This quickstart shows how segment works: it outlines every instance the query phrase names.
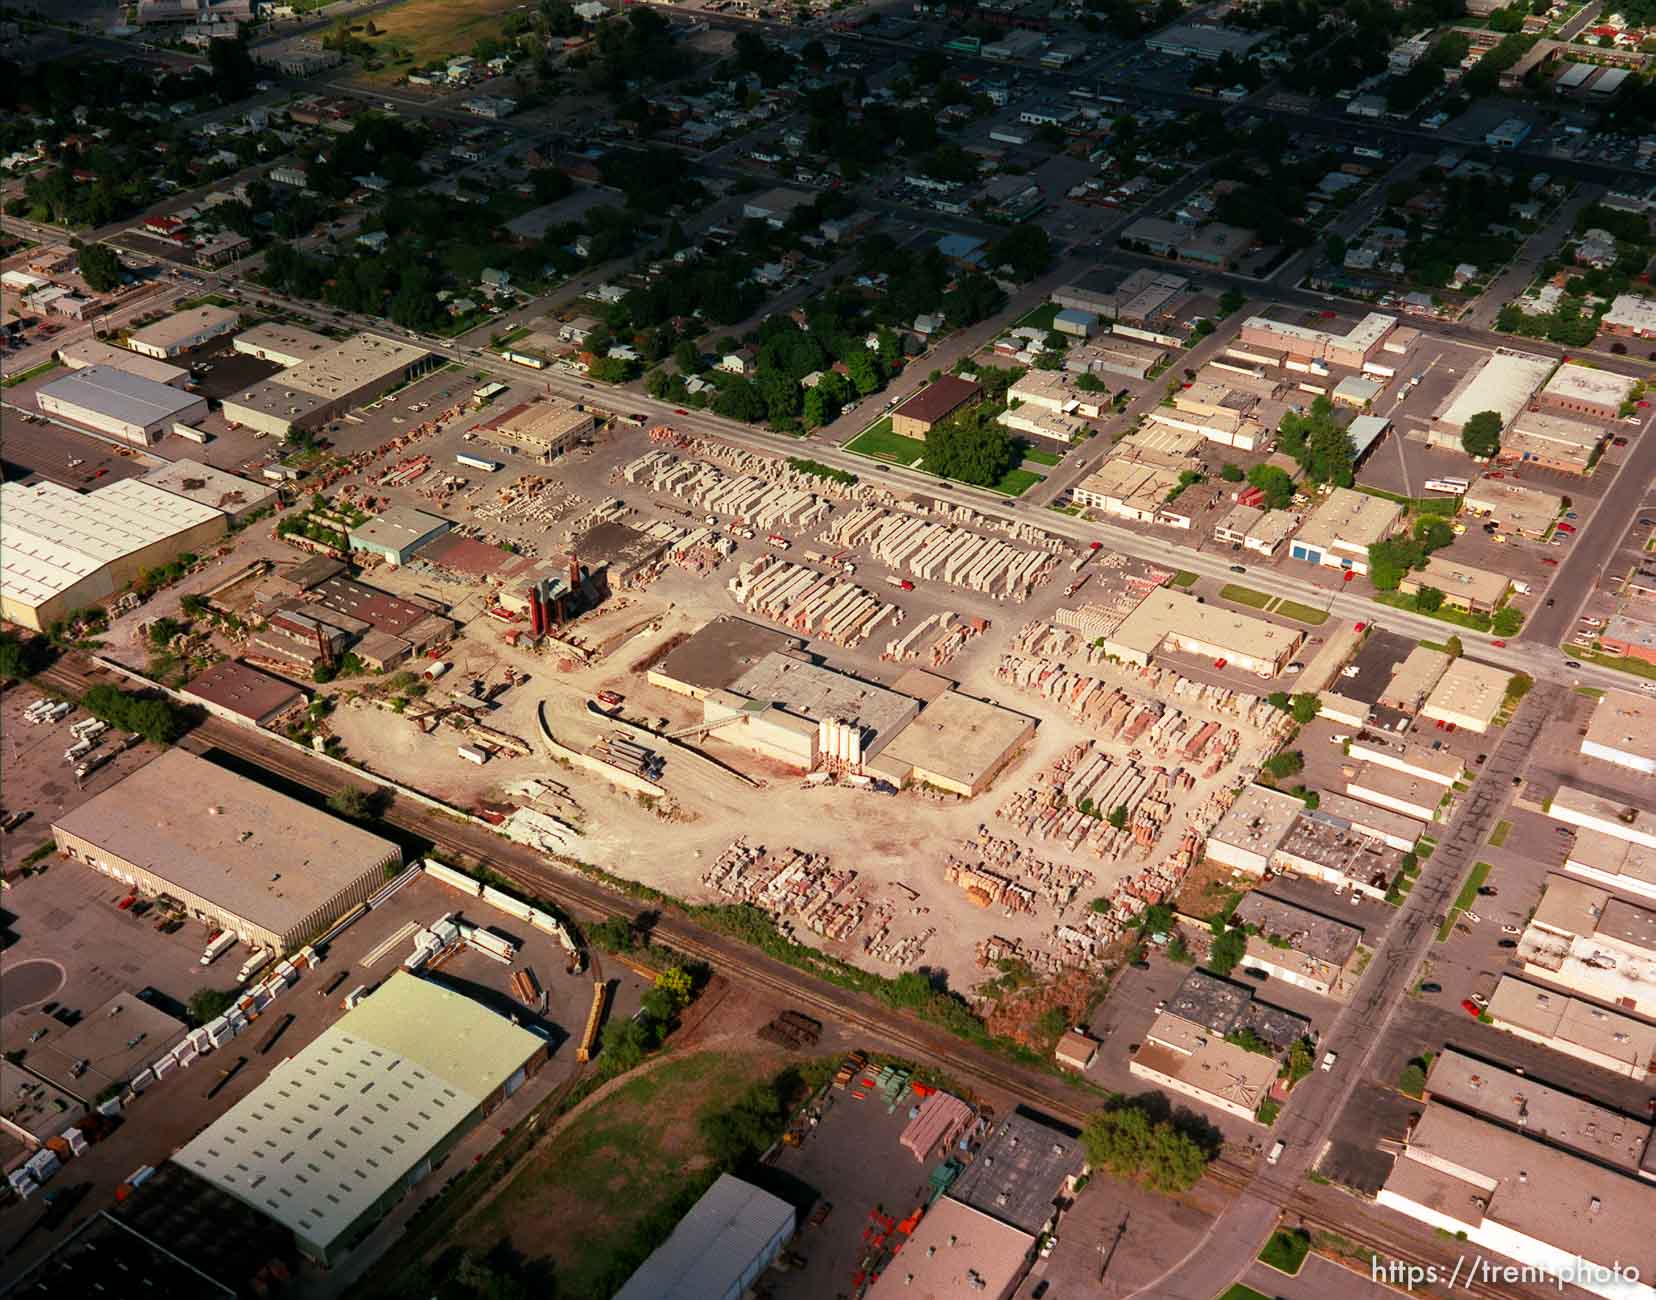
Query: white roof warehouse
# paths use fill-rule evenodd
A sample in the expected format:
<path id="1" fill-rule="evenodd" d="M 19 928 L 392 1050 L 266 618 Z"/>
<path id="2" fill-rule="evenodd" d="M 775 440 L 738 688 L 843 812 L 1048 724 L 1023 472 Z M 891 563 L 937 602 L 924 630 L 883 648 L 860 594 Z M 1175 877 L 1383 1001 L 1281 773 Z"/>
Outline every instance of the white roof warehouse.
<path id="1" fill-rule="evenodd" d="M 292 1057 L 276 1065 L 265 1082 L 174 1156 L 177 1163 L 291 1230 L 302 1253 L 331 1264 L 503 1098 L 512 1094 L 545 1056 L 544 1040 L 458 993 L 398 970 L 384 985 Z"/>
<path id="2" fill-rule="evenodd" d="M 165 564 L 184 553 L 209 546 L 226 530 L 226 514 L 139 480 L 123 480 L 84 495 L 48 481 L 28 486 L 16 482 L 0 485 L 0 609 L 6 619 L 40 632 L 67 614 L 113 595 L 144 570 Z"/>

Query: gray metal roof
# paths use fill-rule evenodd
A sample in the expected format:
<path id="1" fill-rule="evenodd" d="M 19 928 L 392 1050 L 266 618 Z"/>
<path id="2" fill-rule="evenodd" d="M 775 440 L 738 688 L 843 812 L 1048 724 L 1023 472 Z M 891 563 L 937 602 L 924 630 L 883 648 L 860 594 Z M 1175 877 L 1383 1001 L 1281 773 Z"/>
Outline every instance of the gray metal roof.
<path id="1" fill-rule="evenodd" d="M 992 1217 L 1034 1235 L 1041 1232 L 1052 1215 L 1054 1203 L 1069 1176 L 1080 1173 L 1085 1158 L 1078 1135 L 1021 1112 L 1013 1112 L 998 1127 L 973 1162 L 949 1189 L 950 1196 Z"/>
<path id="2" fill-rule="evenodd" d="M 111 365 L 92 365 L 76 371 L 41 388 L 38 395 L 81 407 L 115 419 L 146 427 L 169 420 L 190 408 L 200 406 L 203 400 L 199 395 L 150 380 Z"/>
<path id="3" fill-rule="evenodd" d="M 722 1174 L 683 1218 L 665 1243 L 656 1249 L 617 1292 L 614 1300 L 712 1300 L 743 1293 L 752 1280 L 748 1275 L 755 1262 L 778 1235 L 790 1235 L 796 1218 L 792 1207 L 783 1200 L 729 1174 Z"/>

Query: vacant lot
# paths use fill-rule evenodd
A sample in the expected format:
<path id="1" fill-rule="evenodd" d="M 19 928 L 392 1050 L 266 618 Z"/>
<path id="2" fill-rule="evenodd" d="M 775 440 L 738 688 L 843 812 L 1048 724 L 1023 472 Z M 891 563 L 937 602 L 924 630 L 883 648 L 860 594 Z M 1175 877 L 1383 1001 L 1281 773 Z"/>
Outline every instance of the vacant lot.
<path id="1" fill-rule="evenodd" d="M 402 4 L 374 14 L 356 34 L 374 44 L 386 66 L 366 74 L 373 80 L 390 83 L 410 70 L 447 56 L 469 53 L 479 40 L 498 35 L 509 12 L 519 7 L 515 0 L 471 0 L 460 6 L 449 0 L 408 0 Z M 366 31 L 367 22 L 371 21 L 375 32 Z"/>
<path id="2" fill-rule="evenodd" d="M 575 1119 L 520 1170 L 508 1188 L 468 1227 L 468 1236 L 483 1247 L 505 1237 L 527 1258 L 549 1258 L 564 1294 L 584 1297 L 610 1294 L 619 1262 L 631 1259 L 641 1225 L 670 1210 L 681 1214 L 712 1179 L 717 1166 L 698 1123 L 700 1115 L 727 1107 L 752 1085 L 773 1077 L 785 1064 L 778 1054 L 725 1052 L 696 1054 L 668 1061 L 630 1080 Z M 578 1234 L 563 1230 L 579 1223 Z"/>

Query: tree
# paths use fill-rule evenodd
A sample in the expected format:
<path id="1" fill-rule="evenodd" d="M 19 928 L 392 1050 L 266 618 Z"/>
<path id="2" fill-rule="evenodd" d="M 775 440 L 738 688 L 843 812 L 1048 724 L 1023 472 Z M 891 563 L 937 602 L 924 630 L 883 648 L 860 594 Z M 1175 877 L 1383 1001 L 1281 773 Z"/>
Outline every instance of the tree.
<path id="1" fill-rule="evenodd" d="M 1458 635 L 1451 635 L 1445 644 L 1445 652 L 1453 659 L 1458 659 L 1463 655 L 1464 651 L 1463 643 Z"/>
<path id="2" fill-rule="evenodd" d="M 1245 480 L 1246 474 L 1238 464 L 1226 462 L 1220 466 L 1220 478 L 1227 482 L 1241 482 Z"/>
<path id="3" fill-rule="evenodd" d="M 1263 505 L 1267 509 L 1282 509 L 1291 505 L 1294 494 L 1294 485 L 1291 477 L 1279 467 L 1261 463 L 1248 470 L 1247 478 L 1250 485 L 1260 490 L 1264 495 Z"/>
<path id="4" fill-rule="evenodd" d="M 1337 266 L 1343 265 L 1347 252 L 1347 240 L 1342 236 L 1336 233 L 1325 237 L 1324 250 L 1328 261 Z"/>
<path id="5" fill-rule="evenodd" d="M 1501 415 L 1494 411 L 1483 411 L 1469 418 L 1463 428 L 1461 439 L 1463 450 L 1474 458 L 1490 458 L 1498 454 L 1503 423 Z"/>
<path id="6" fill-rule="evenodd" d="M 229 103 L 244 98 L 253 92 L 259 75 L 245 43 L 239 39 L 214 39 L 209 42 L 210 65 L 216 92 L 224 102 Z"/>
<path id="7" fill-rule="evenodd" d="M 1375 588 L 1382 591 L 1395 591 L 1410 571 L 1424 563 L 1423 551 L 1417 542 L 1403 537 L 1393 537 L 1371 545 L 1368 549 L 1369 577 Z"/>
<path id="8" fill-rule="evenodd" d="M 1517 608 L 1507 605 L 1496 610 L 1492 617 L 1491 630 L 1498 636 L 1505 637 L 1515 635 L 1523 625 L 1523 615 Z"/>
<path id="9" fill-rule="evenodd" d="M 1279 691 L 1272 692 L 1266 697 L 1266 701 L 1269 706 L 1285 713 L 1292 710 L 1292 698 L 1287 691 Z"/>
<path id="10" fill-rule="evenodd" d="M 1443 605 L 1444 593 L 1435 587 L 1427 586 L 1422 586 L 1416 594 L 1415 602 L 1418 609 L 1427 613 L 1434 613 Z"/>
<path id="11" fill-rule="evenodd" d="M 1126 827 L 1129 816 L 1128 808 L 1123 804 L 1113 808 L 1107 819 L 1109 825 L 1116 830 L 1122 830 Z"/>
<path id="12" fill-rule="evenodd" d="M 681 967 L 675 965 L 659 973 L 654 981 L 654 988 L 667 996 L 675 1012 L 682 1010 L 690 1003 L 695 985 L 692 976 Z"/>
<path id="13" fill-rule="evenodd" d="M 1424 554 L 1428 555 L 1435 551 L 1448 547 L 1453 543 L 1455 535 L 1451 525 L 1440 516 L 1428 515 L 1417 519 L 1413 531 L 1414 538 L 1420 545 Z"/>
<path id="14" fill-rule="evenodd" d="M 1295 459 L 1311 482 L 1350 487 L 1354 481 L 1355 450 L 1348 433 L 1338 423 L 1328 397 L 1318 396 L 1307 413 L 1291 412 L 1284 416 L 1279 426 L 1279 444 L 1286 453 Z"/>
<path id="15" fill-rule="evenodd" d="M 1303 752 L 1296 750 L 1284 750 L 1270 757 L 1263 765 L 1265 771 L 1272 776 L 1279 779 L 1297 774 L 1304 769 Z"/>
<path id="16" fill-rule="evenodd" d="M 1217 1153 L 1167 1119 L 1154 1119 L 1142 1101 L 1117 1094 L 1083 1129 L 1083 1141 L 1090 1163 L 1122 1177 L 1143 1178 L 1155 1191 L 1170 1192 L 1186 1190 L 1200 1180 L 1210 1158 Z"/>
<path id="17" fill-rule="evenodd" d="M 1294 721 L 1302 726 L 1309 724 L 1319 715 L 1321 706 L 1317 695 L 1309 693 L 1300 693 L 1293 696 L 1290 711 Z"/>
<path id="18" fill-rule="evenodd" d="M 987 487 L 997 484 L 1018 462 L 1019 454 L 1007 429 L 996 422 L 984 419 L 978 411 L 958 415 L 933 427 L 927 434 L 923 464 L 929 472 L 958 481 Z"/>
<path id="19" fill-rule="evenodd" d="M 1051 260 L 1050 238 L 1046 230 L 1037 224 L 1026 222 L 1016 226 L 994 246 L 990 260 L 993 265 L 1009 267 L 1014 278 L 1021 283 L 1034 279 L 1046 270 Z"/>
<path id="20" fill-rule="evenodd" d="M 1246 932 L 1239 927 L 1228 927 L 1222 918 L 1216 916 L 1211 924 L 1214 936 L 1210 948 L 1208 966 L 1215 974 L 1226 976 L 1239 964 L 1246 952 Z"/>
<path id="21" fill-rule="evenodd" d="M 10 632 L 0 632 L 0 681 L 26 679 L 45 666 L 47 656 L 45 644 L 37 639 L 25 640 Z"/>
<path id="22" fill-rule="evenodd" d="M 112 291 L 121 284 L 122 269 L 119 257 L 115 250 L 102 243 L 92 243 L 80 247 L 77 256 L 77 269 L 89 287 L 99 293 Z"/>
<path id="23" fill-rule="evenodd" d="M 341 816 L 351 820 L 362 821 L 369 819 L 373 811 L 373 801 L 369 791 L 351 784 L 340 788 L 328 796 L 327 805 L 330 810 Z"/>
<path id="24" fill-rule="evenodd" d="M 674 347 L 673 358 L 678 370 L 686 376 L 700 373 L 705 367 L 702 355 L 692 339 L 681 339 Z"/>
<path id="25" fill-rule="evenodd" d="M 191 1022 L 199 1026 L 207 1023 L 219 1017 L 235 1003 L 237 996 L 235 991 L 208 989 L 204 988 L 196 991 L 189 999 L 186 1005 L 187 1015 Z"/>

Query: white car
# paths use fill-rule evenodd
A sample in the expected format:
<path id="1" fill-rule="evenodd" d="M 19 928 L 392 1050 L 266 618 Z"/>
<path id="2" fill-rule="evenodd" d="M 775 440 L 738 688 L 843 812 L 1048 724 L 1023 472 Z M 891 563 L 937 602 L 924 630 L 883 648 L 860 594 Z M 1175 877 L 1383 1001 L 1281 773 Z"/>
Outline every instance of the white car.
<path id="1" fill-rule="evenodd" d="M 1337 1053 L 1330 1051 L 1325 1053 L 1321 1063 L 1321 1070 L 1325 1072 L 1330 1071 L 1337 1061 Z"/>
<path id="2" fill-rule="evenodd" d="M 1502 926 L 1502 933 L 1509 935 L 1518 935 L 1523 932 L 1519 927 L 1508 924 Z"/>

